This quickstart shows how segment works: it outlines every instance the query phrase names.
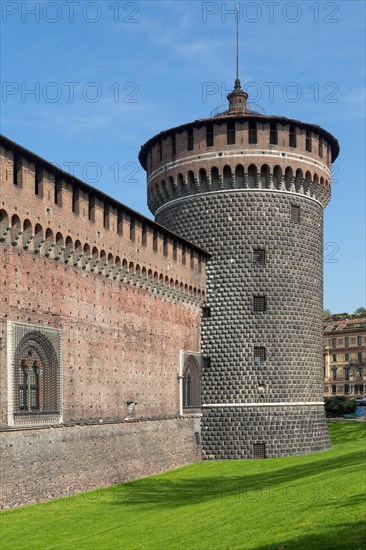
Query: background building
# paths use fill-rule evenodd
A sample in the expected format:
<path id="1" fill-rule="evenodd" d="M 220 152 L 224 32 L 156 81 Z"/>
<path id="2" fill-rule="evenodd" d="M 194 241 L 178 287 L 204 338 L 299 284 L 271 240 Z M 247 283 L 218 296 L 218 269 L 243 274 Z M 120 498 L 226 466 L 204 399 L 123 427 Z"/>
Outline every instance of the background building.
<path id="1" fill-rule="evenodd" d="M 361 318 L 336 320 L 329 320 L 324 322 L 324 397 L 344 395 L 351 398 L 363 398 L 366 394 L 366 317 Z"/>

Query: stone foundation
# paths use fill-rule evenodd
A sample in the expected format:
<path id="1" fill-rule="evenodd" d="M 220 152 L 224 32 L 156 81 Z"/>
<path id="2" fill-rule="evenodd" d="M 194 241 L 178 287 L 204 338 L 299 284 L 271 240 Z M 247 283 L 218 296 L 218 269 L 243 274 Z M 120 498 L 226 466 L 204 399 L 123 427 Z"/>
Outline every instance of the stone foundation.
<path id="1" fill-rule="evenodd" d="M 2 492 L 2 509 L 63 497 L 67 497 L 79 492 L 122 483 L 182 466 L 201 459 L 199 440 L 195 433 L 199 432 L 199 417 L 177 417 L 170 418 L 99 425 L 82 425 L 26 429 L 2 432 L 0 442 L 1 446 Z"/>

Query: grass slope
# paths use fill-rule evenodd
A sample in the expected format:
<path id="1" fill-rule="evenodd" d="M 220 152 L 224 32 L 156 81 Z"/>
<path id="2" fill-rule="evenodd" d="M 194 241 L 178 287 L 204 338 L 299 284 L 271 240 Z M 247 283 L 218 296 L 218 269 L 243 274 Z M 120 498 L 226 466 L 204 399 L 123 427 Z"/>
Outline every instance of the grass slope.
<path id="1" fill-rule="evenodd" d="M 332 421 L 330 425 L 333 446 L 332 450 L 304 456 L 267 460 L 201 462 L 156 476 L 72 497 L 2 512 L 0 516 L 1 524 L 0 550 L 97 549 L 147 550 L 229 550 L 240 549 L 273 550 L 282 545 L 287 550 L 357 550 L 366 548 L 365 515 L 365 423 Z"/>

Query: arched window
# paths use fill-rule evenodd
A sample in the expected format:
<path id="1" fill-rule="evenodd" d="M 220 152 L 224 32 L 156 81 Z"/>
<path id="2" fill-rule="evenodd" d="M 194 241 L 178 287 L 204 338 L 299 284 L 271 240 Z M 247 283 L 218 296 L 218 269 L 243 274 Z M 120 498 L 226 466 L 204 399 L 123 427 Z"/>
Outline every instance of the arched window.
<path id="1" fill-rule="evenodd" d="M 59 360 L 54 345 L 47 336 L 36 330 L 32 330 L 23 336 L 20 341 L 15 350 L 14 357 L 14 416 L 16 417 L 38 413 L 41 414 L 59 414 L 61 406 L 60 375 L 59 368 Z"/>
<path id="2" fill-rule="evenodd" d="M 201 406 L 201 382 L 200 367 L 198 361 L 194 355 L 188 355 L 184 361 L 183 376 L 183 408 L 196 408 Z"/>

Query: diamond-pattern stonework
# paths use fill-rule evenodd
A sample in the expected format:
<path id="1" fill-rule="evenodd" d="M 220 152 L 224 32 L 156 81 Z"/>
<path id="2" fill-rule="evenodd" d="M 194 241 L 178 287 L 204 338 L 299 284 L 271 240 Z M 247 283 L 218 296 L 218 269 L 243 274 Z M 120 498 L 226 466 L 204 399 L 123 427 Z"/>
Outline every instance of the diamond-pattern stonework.
<path id="1" fill-rule="evenodd" d="M 297 194 L 247 190 L 227 193 L 207 193 L 169 203 L 160 210 L 156 218 L 158 222 L 208 250 L 213 255 L 208 265 L 206 303 L 211 312 L 210 317 L 202 319 L 202 353 L 211 360 L 202 370 L 202 439 L 204 458 L 253 458 L 253 444 L 266 444 L 266 457 L 277 457 L 319 451 L 330 446 L 322 402 L 323 353 L 322 346 L 322 276 L 323 208 L 318 202 Z M 253 296 L 266 296 L 266 312 L 253 311 Z M 265 249 L 266 265 L 253 264 L 253 249 Z M 259 364 L 254 361 L 254 347 L 266 347 L 266 360 Z M 300 224 L 291 220 L 292 205 L 300 206 Z"/>

